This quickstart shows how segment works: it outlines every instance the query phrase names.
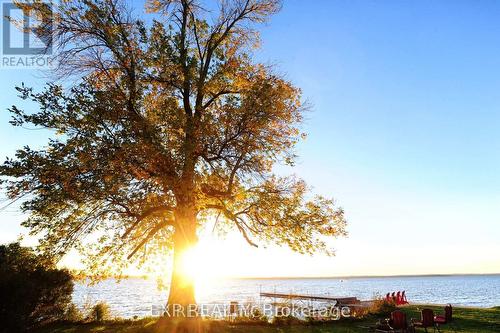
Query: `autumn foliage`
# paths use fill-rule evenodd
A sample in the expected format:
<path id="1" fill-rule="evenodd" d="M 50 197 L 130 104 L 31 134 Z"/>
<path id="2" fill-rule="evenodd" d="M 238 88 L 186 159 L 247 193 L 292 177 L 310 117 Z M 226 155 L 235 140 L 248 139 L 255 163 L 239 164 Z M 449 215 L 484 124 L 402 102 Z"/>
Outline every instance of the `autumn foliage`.
<path id="1" fill-rule="evenodd" d="M 281 8 L 278 0 L 233 0 L 205 3 L 193 0 L 148 1 L 146 7 L 151 17 L 146 20 L 120 1 L 110 0 L 62 1 L 54 10 L 57 23 L 52 31 L 58 56 L 57 79 L 39 93 L 24 85 L 17 88 L 22 99 L 34 102 L 37 108 L 27 111 L 14 106 L 10 109 L 14 126 L 29 125 L 50 130 L 54 135 L 43 149 L 22 148 L 0 168 L 9 196 L 13 200 L 23 198 L 22 209 L 31 215 L 23 224 L 33 233 L 41 236 L 41 248 L 54 255 L 62 255 L 75 247 L 88 257 L 88 268 L 96 273 L 120 271 L 132 261 L 145 263 L 153 261 L 157 254 L 166 254 L 174 250 L 174 266 L 169 303 L 194 303 L 192 287 L 176 270 L 181 252 L 195 244 L 199 227 L 210 222 L 216 230 L 237 230 L 248 243 L 254 246 L 267 242 L 288 246 L 299 253 L 332 252 L 325 239 L 346 234 L 344 215 L 331 199 L 310 195 L 306 184 L 298 178 L 278 176 L 272 172 L 276 162 L 293 166 L 295 157 L 294 146 L 304 135 L 300 129 L 305 109 L 300 90 L 271 67 L 254 61 L 253 56 L 259 43 L 254 25 L 265 21 Z M 39 16 L 49 15 L 47 8 L 34 3 L 24 5 Z"/>

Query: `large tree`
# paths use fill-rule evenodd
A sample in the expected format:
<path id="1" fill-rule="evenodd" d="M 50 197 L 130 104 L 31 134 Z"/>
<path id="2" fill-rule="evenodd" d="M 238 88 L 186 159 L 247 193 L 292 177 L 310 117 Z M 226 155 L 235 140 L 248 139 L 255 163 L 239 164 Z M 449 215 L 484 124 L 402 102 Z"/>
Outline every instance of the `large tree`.
<path id="1" fill-rule="evenodd" d="M 38 17 L 41 24 L 35 31 L 38 36 L 53 35 L 58 58 L 58 79 L 39 92 L 25 86 L 18 87 L 21 98 L 35 102 L 37 107 L 30 111 L 12 106 L 13 126 L 27 125 L 49 129 L 54 135 L 43 149 L 22 148 L 0 168 L 9 197 L 14 200 L 23 198 L 22 210 L 30 214 L 24 225 L 40 237 L 40 248 L 59 257 L 72 248 L 81 248 L 88 257 L 89 268 L 98 271 L 136 260 L 142 262 L 159 253 L 173 253 L 173 267 L 168 304 L 190 304 L 195 302 L 192 281 L 182 274 L 182 254 L 197 243 L 197 231 L 205 222 L 215 223 L 215 228 L 236 229 L 250 245 L 269 242 L 288 246 L 299 253 L 331 252 L 326 238 L 345 234 L 344 212 L 330 199 L 310 195 L 304 182 L 294 177 L 279 177 L 273 173 L 273 164 L 280 163 L 293 165 L 295 144 L 304 136 L 300 129 L 304 110 L 300 90 L 271 67 L 254 61 L 253 54 L 258 45 L 258 35 L 253 26 L 266 20 L 281 7 L 278 0 L 222 0 L 205 4 L 195 0 L 160 0 L 147 2 L 148 20 L 138 17 L 124 3 L 113 0 L 62 1 L 53 10 L 37 1 L 19 5 L 30 15 Z M 57 24 L 50 27 L 49 15 L 55 15 Z"/>

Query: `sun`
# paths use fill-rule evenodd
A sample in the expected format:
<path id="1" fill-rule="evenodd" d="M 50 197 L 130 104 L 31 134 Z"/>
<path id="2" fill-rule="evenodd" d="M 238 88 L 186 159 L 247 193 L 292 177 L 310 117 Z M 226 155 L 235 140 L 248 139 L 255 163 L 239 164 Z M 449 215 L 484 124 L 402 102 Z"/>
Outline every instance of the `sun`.
<path id="1" fill-rule="evenodd" d="M 238 260 L 237 254 L 232 251 L 227 251 L 227 245 L 219 239 L 213 236 L 206 237 L 201 237 L 198 243 L 194 246 L 184 251 L 181 257 L 181 264 L 179 268 L 184 276 L 197 282 L 203 279 L 226 277 L 231 274 L 231 265 L 227 265 L 227 262 L 233 262 Z"/>
<path id="2" fill-rule="evenodd" d="M 200 236 L 198 244 L 184 251 L 182 258 L 181 270 L 183 275 L 197 282 L 201 282 L 210 279 L 220 279 L 246 276 L 253 272 L 256 274 L 262 274 L 267 270 L 272 269 L 276 262 L 267 260 L 262 256 L 267 254 L 263 251 L 259 252 L 245 243 L 237 233 L 231 233 L 222 238 L 210 234 Z"/>
<path id="3" fill-rule="evenodd" d="M 198 275 L 202 273 L 208 268 L 205 261 L 200 257 L 201 253 L 200 249 L 197 245 L 184 251 L 181 256 L 181 261 L 180 270 L 182 275 L 187 279 L 191 280 L 195 280 Z"/>
<path id="4" fill-rule="evenodd" d="M 203 246 L 198 245 L 184 251 L 181 257 L 181 264 L 179 268 L 183 277 L 187 281 L 194 282 L 196 295 L 198 297 L 205 295 L 211 292 L 211 288 L 213 281 L 222 277 L 216 273 L 217 269 L 214 269 L 214 263 L 210 255 L 211 251 L 207 251 L 207 248 Z"/>

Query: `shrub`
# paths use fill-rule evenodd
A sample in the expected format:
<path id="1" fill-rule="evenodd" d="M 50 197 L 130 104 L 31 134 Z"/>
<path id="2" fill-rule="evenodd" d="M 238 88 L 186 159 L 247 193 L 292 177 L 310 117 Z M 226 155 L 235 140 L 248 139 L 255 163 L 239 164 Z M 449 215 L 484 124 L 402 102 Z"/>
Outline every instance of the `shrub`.
<path id="1" fill-rule="evenodd" d="M 62 319 L 68 307 L 71 303 L 71 297 L 73 290 L 72 276 L 68 271 L 57 269 L 51 260 L 35 253 L 31 248 L 22 247 L 18 242 L 7 245 L 0 245 L 0 332 L 22 332 L 39 325 Z"/>
<path id="2" fill-rule="evenodd" d="M 350 318 L 359 319 L 365 318 L 367 315 L 371 313 L 371 308 L 365 307 L 354 307 L 350 309 Z"/>
<path id="3" fill-rule="evenodd" d="M 278 326 L 287 326 L 298 325 L 302 325 L 306 323 L 307 322 L 296 317 L 289 315 L 287 316 L 279 316 L 273 317 L 272 322 L 273 325 Z"/>
<path id="4" fill-rule="evenodd" d="M 78 309 L 73 303 L 68 306 L 64 315 L 64 319 L 65 321 L 74 322 L 79 322 L 83 321 L 84 317 L 84 316 L 81 310 L 79 309 Z"/>
<path id="5" fill-rule="evenodd" d="M 111 313 L 110 308 L 108 304 L 104 302 L 100 302 L 96 304 L 95 304 L 92 309 L 90 315 L 90 320 L 96 322 L 100 322 L 111 319 Z"/>
<path id="6" fill-rule="evenodd" d="M 397 309 L 396 305 L 393 301 L 387 300 L 384 298 L 378 298 L 373 301 L 373 302 L 368 311 L 370 314 L 379 315 L 388 315 L 393 311 Z"/>

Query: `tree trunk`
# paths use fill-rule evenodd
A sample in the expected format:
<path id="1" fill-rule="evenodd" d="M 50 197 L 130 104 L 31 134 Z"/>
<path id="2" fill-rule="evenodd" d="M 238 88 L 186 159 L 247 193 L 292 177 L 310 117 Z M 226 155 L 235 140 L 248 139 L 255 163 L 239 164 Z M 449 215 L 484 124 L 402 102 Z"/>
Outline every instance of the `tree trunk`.
<path id="1" fill-rule="evenodd" d="M 167 306 L 167 315 L 174 317 L 191 317 L 196 314 L 189 310 L 196 306 L 194 283 L 194 277 L 186 275 L 184 258 L 185 252 L 195 246 L 197 242 L 196 229 L 196 215 L 193 209 L 188 208 L 181 212 L 176 213 L 176 218 L 174 238 L 174 249 L 173 268 L 168 301 Z"/>
<path id="2" fill-rule="evenodd" d="M 177 207 L 175 212 L 174 255 L 173 269 L 172 273 L 169 296 L 167 306 L 167 313 L 172 317 L 193 317 L 192 308 L 196 306 L 194 282 L 194 277 L 185 274 L 185 262 L 183 264 L 185 252 L 195 246 L 197 242 L 196 227 L 197 226 L 196 219 L 197 215 L 195 191 L 195 172 L 196 158 L 195 154 L 196 140 L 195 134 L 196 130 L 196 125 L 191 114 L 191 109 L 189 103 L 189 98 L 184 102 L 184 107 L 188 115 L 185 126 L 186 136 L 184 142 L 184 153 L 185 157 L 181 179 L 175 192 L 177 203 Z"/>

